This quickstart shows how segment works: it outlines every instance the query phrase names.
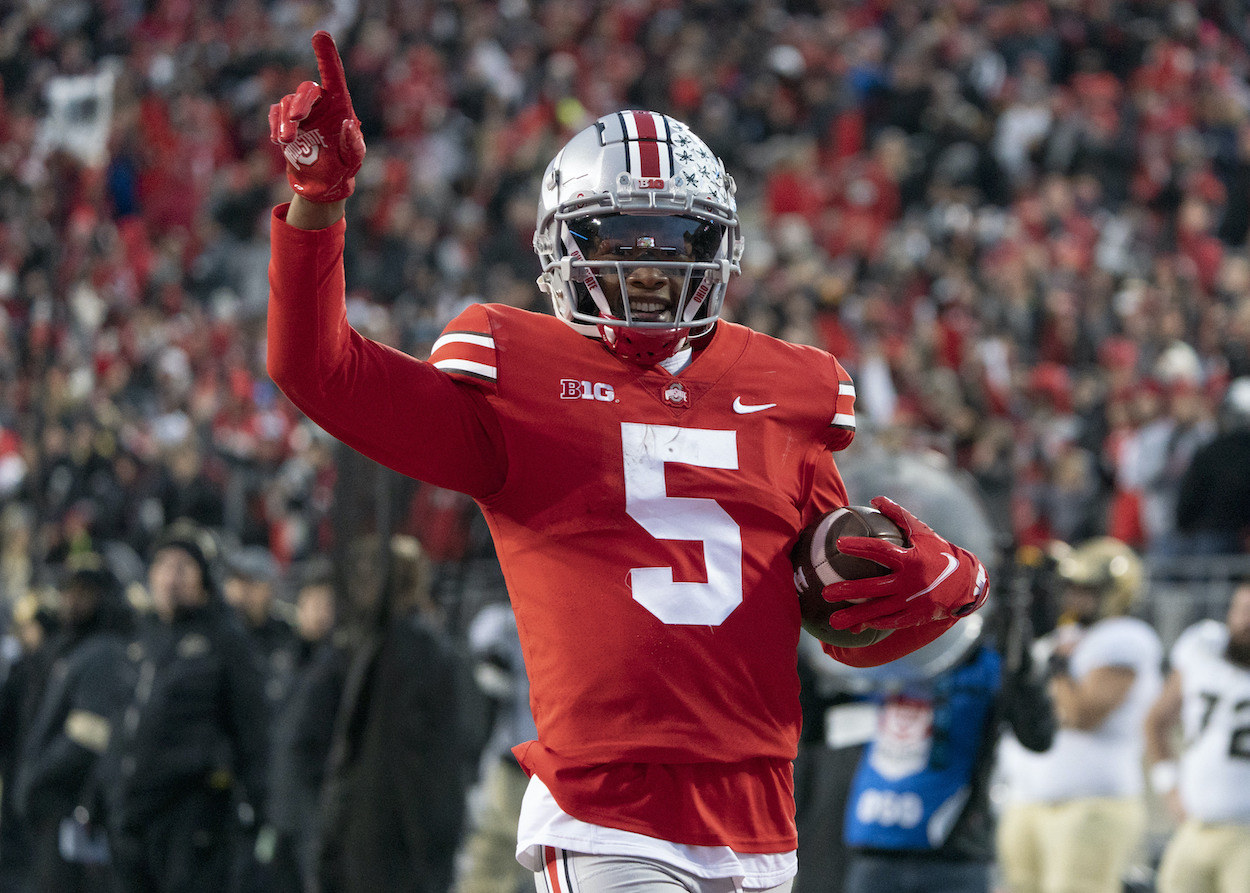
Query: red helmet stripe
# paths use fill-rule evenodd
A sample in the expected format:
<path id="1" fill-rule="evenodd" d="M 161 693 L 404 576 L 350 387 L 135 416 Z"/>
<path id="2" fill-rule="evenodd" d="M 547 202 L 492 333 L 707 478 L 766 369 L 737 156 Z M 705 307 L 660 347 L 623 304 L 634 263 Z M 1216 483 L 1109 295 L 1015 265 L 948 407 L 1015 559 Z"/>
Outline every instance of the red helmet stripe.
<path id="1" fill-rule="evenodd" d="M 630 140 L 631 160 L 637 160 L 638 168 L 636 175 L 642 178 L 661 178 L 667 175 L 661 168 L 661 154 L 659 142 L 659 134 L 656 117 L 652 112 L 627 112 L 625 116 L 629 136 L 635 138 Z"/>

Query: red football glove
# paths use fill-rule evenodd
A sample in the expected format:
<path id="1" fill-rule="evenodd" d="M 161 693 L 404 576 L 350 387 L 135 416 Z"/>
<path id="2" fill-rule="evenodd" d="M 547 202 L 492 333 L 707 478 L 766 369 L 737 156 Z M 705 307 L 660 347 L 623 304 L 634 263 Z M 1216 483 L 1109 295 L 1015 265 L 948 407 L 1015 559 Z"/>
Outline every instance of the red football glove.
<path id="1" fill-rule="evenodd" d="M 886 497 L 877 497 L 871 501 L 873 506 L 900 526 L 909 545 L 901 547 L 885 540 L 871 537 L 839 537 L 837 544 L 839 552 L 871 560 L 891 570 L 883 576 L 837 582 L 825 587 L 821 593 L 827 601 L 867 600 L 831 614 L 830 623 L 836 628 L 860 631 L 864 628 L 899 629 L 962 617 L 976 610 L 984 603 L 989 591 L 988 577 L 982 563 L 968 551 L 948 542 L 908 511 Z"/>
<path id="2" fill-rule="evenodd" d="M 365 153 L 365 143 L 349 96 L 343 65 L 334 41 L 328 32 L 321 30 L 312 35 L 312 43 L 322 84 L 304 80 L 296 90 L 269 108 L 270 140 L 283 148 L 288 180 L 296 193 L 313 202 L 326 203 L 345 199 L 354 191 L 355 175 L 360 169 Z"/>

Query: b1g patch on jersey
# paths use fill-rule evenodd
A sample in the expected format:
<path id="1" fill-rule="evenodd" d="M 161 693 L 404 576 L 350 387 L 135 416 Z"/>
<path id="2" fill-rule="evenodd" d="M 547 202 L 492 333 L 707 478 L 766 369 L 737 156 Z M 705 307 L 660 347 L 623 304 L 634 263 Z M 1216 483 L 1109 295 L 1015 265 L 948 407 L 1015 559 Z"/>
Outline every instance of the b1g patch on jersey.
<path id="1" fill-rule="evenodd" d="M 616 398 L 615 391 L 612 385 L 606 383 L 584 380 L 560 379 L 560 398 L 564 400 L 583 399 L 604 402 L 615 402 Z"/>

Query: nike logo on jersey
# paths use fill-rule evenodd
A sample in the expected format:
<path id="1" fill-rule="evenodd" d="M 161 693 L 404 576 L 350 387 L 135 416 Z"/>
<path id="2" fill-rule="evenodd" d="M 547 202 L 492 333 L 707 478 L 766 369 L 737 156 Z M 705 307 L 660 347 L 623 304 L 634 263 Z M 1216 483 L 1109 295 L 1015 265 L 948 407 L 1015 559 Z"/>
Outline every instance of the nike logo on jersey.
<path id="1" fill-rule="evenodd" d="M 775 407 L 777 403 L 755 404 L 744 404 L 740 397 L 736 397 L 733 403 L 733 409 L 736 413 L 743 414 L 748 414 L 763 411 Z"/>
<path id="2" fill-rule="evenodd" d="M 910 601 L 927 594 L 934 590 L 950 576 L 959 567 L 959 560 L 953 555 L 944 551 L 942 555 L 946 557 L 948 563 L 944 571 L 928 586 L 924 589 L 908 597 L 905 601 Z"/>

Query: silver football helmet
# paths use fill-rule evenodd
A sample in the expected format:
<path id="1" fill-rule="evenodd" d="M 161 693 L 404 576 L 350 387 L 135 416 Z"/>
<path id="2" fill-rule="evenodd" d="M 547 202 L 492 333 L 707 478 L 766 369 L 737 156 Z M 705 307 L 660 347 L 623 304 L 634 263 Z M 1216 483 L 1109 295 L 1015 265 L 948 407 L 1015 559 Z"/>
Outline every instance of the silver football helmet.
<path id="1" fill-rule="evenodd" d="M 552 160 L 542 180 L 534 245 L 543 267 L 538 284 L 551 298 L 555 314 L 583 334 L 599 337 L 619 357 L 647 367 L 675 354 L 685 339 L 707 335 L 720 315 L 728 280 L 739 270 L 742 247 L 733 180 L 718 157 L 682 122 L 652 111 L 623 111 L 605 116 L 573 137 Z M 630 295 L 630 275 L 648 269 L 681 284 L 671 301 L 650 301 Z"/>

